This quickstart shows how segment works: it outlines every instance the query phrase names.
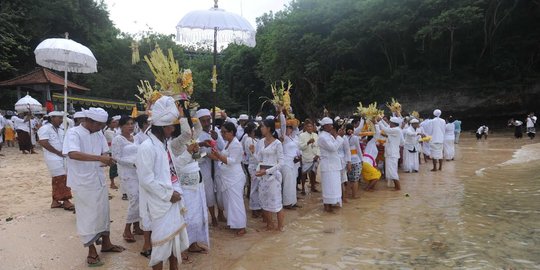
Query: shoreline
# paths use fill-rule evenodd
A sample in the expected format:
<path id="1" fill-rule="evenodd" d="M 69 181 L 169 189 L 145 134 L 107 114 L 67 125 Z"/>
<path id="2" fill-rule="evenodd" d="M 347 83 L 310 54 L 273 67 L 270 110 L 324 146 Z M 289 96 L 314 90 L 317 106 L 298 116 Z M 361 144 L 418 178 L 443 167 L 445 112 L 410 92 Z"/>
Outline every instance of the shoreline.
<path id="1" fill-rule="evenodd" d="M 2 153 L 7 155 L 0 160 L 0 175 L 4 175 L 0 192 L 0 203 L 5 206 L 0 210 L 0 260 L 7 269 L 85 269 L 86 250 L 82 246 L 76 233 L 75 216 L 71 212 L 58 209 L 50 209 L 50 178 L 44 164 L 42 154 L 34 155 L 22 155 L 14 148 L 4 148 Z M 195 261 L 191 264 L 180 265 L 181 269 L 253 269 L 245 265 L 260 266 L 262 258 L 265 263 L 270 256 L 276 256 L 278 265 L 281 258 L 291 255 L 281 250 L 273 250 L 289 238 L 294 240 L 297 235 L 309 237 L 310 233 L 327 237 L 348 230 L 348 223 L 332 223 L 328 226 L 321 226 L 312 219 L 328 219 L 323 213 L 320 194 L 312 195 L 308 193 L 306 197 L 299 196 L 299 203 L 304 207 L 296 210 L 286 210 L 286 229 L 285 233 L 263 232 L 264 225 L 260 219 L 253 220 L 248 209 L 248 233 L 242 237 L 237 237 L 227 229 L 210 227 L 211 243 L 210 255 L 190 254 L 190 258 Z M 487 142 L 475 142 L 471 136 L 464 135 L 464 143 L 458 145 L 457 161 L 447 162 L 442 171 L 453 172 L 451 178 L 463 182 L 474 176 L 477 169 L 495 166 L 513 158 L 528 140 L 516 141 L 510 138 L 495 136 L 490 137 Z M 391 206 L 398 207 L 405 193 L 412 194 L 408 202 L 420 207 L 428 207 L 425 211 L 435 211 L 425 200 L 431 193 L 415 193 L 418 186 L 426 177 L 428 164 L 421 164 L 421 174 L 414 175 L 402 173 L 404 190 L 400 193 L 390 191 L 384 182 L 379 183 L 376 192 L 372 193 L 361 192 L 359 200 L 351 200 L 334 216 L 351 215 L 365 216 L 366 219 L 381 218 L 382 222 L 392 216 L 381 216 L 381 211 L 390 211 Z M 106 264 L 99 269 L 136 269 L 147 268 L 148 260 L 139 254 L 142 244 L 142 237 L 136 237 L 137 242 L 132 244 L 125 243 L 121 237 L 127 203 L 121 200 L 121 193 L 115 189 L 109 192 L 115 197 L 110 201 L 111 215 L 111 238 L 113 243 L 122 245 L 128 249 L 121 254 L 101 254 L 102 259 Z M 472 164 L 464 160 L 464 155 L 479 155 L 486 155 Z M 31 247 L 34 251 L 31 256 L 20 256 Z M 403 210 L 410 210 L 411 205 L 404 205 Z M 293 266 L 282 260 L 281 268 L 285 265 Z M 7 217 L 14 217 L 12 221 L 6 222 Z M 434 207 L 447 207 L 435 204 Z M 540 149 L 538 142 L 534 147 Z M 450 182 L 443 177 L 444 183 Z M 456 194 L 463 192 L 456 189 Z M 255 264 L 250 264 L 255 259 Z"/>

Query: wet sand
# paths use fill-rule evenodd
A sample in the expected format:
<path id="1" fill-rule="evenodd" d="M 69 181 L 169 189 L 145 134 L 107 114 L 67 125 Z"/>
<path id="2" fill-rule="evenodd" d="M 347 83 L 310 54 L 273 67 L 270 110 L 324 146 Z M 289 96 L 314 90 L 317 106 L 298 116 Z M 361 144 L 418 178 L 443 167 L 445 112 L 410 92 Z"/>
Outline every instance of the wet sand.
<path id="1" fill-rule="evenodd" d="M 181 269 L 402 269 L 488 268 L 527 269 L 540 268 L 540 205 L 540 163 L 537 157 L 540 152 L 540 145 L 529 145 L 517 152 L 514 163 L 500 164 L 511 159 L 517 149 L 531 143 L 528 139 L 516 140 L 506 137 L 490 137 L 488 141 L 477 142 L 471 135 L 464 135 L 456 151 L 456 161 L 445 163 L 442 174 L 429 172 L 430 165 L 422 164 L 419 174 L 400 173 L 403 191 L 394 192 L 387 188 L 384 182 L 379 183 L 377 192 L 371 193 L 362 192 L 360 199 L 351 201 L 335 214 L 323 214 L 320 194 L 309 194 L 298 201 L 304 208 L 286 211 L 287 224 L 285 233 L 263 232 L 263 223 L 248 216 L 248 234 L 239 238 L 225 228 L 211 228 L 211 251 L 209 255 L 191 254 L 192 264 L 182 265 Z M 0 162 L 0 269 L 85 269 L 86 250 L 82 246 L 76 233 L 74 213 L 59 209 L 50 209 L 50 179 L 41 155 L 22 155 L 14 148 L 3 148 Z M 127 206 L 118 190 L 111 190 L 111 235 L 113 242 L 128 247 L 125 252 L 118 254 L 101 254 L 105 265 L 99 269 L 145 269 L 149 261 L 138 254 L 142 245 L 142 237 L 137 236 L 137 243 L 127 244 L 121 238 Z"/>

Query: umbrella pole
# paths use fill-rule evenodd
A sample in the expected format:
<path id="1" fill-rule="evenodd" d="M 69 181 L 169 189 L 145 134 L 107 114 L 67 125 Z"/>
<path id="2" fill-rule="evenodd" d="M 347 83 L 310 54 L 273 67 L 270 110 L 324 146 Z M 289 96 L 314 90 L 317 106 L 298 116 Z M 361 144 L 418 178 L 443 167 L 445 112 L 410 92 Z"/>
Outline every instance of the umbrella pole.
<path id="1" fill-rule="evenodd" d="M 216 104 L 217 96 L 216 98 L 217 78 L 217 33 L 218 29 L 216 26 L 214 29 L 214 43 L 213 60 L 212 83 L 212 127 L 211 134 L 215 129 L 215 122 Z M 211 160 L 211 176 L 215 184 L 215 161 Z M 217 194 L 218 193 L 214 192 L 214 195 L 217 202 Z M 216 2 L 216 7 L 217 5 L 217 0 Z"/>
<path id="2" fill-rule="evenodd" d="M 67 134 L 67 62 L 66 65 L 66 69 L 64 72 L 64 111 L 63 124 L 65 133 L 63 134 Z"/>

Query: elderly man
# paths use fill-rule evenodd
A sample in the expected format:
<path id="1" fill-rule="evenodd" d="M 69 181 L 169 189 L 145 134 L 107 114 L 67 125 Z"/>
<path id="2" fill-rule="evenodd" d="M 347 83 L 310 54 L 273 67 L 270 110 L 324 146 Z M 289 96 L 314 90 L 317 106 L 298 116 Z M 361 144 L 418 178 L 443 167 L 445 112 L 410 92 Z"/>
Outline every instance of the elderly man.
<path id="1" fill-rule="evenodd" d="M 206 201 L 212 221 L 212 226 L 217 226 L 219 221 L 225 222 L 226 220 L 223 211 L 223 202 L 220 190 L 222 190 L 216 186 L 219 182 L 215 181 L 215 177 L 219 172 L 219 167 L 217 163 L 206 156 L 199 160 L 199 165 L 205 188 Z M 211 115 L 209 109 L 201 109 L 197 111 L 196 116 L 199 120 L 202 126 L 203 130 L 198 138 L 201 153 L 206 153 L 206 155 L 211 153 L 214 147 L 221 151 L 225 146 L 224 140 L 222 138 L 216 131 L 212 129 Z M 215 212 L 215 205 L 218 209 L 218 214 L 217 219 Z"/>
<path id="2" fill-rule="evenodd" d="M 241 114 L 238 119 L 238 124 L 237 129 L 236 136 L 239 141 L 241 141 L 242 137 L 244 134 L 244 129 L 249 120 L 249 116 L 246 114 Z"/>
<path id="3" fill-rule="evenodd" d="M 52 199 L 51 208 L 63 208 L 66 210 L 74 210 L 74 205 L 69 201 L 72 197 L 71 190 L 66 184 L 67 179 L 62 150 L 64 138 L 64 131 L 61 127 L 63 120 L 64 112 L 53 111 L 48 114 L 49 118 L 49 122 L 41 127 L 38 131 L 39 143 L 43 148 L 44 158 L 48 169 L 52 178 Z"/>
<path id="4" fill-rule="evenodd" d="M 438 170 L 442 170 L 443 158 L 443 148 L 445 133 L 446 125 L 446 121 L 440 118 L 441 114 L 442 114 L 441 110 L 437 109 L 433 113 L 434 116 L 425 127 L 426 134 L 432 136 L 431 140 L 429 144 L 430 151 L 430 155 L 433 161 L 433 169 L 430 171 L 437 171 L 437 162 L 438 160 L 439 166 Z"/>
<path id="5" fill-rule="evenodd" d="M 343 145 L 343 141 L 337 139 L 338 135 L 336 130 L 334 128 L 332 119 L 325 117 L 320 122 L 322 127 L 322 131 L 318 139 L 318 143 L 320 151 L 321 171 L 322 195 L 323 199 L 324 209 L 327 212 L 333 212 L 333 206 L 339 204 L 341 207 L 342 199 L 341 178 L 342 163 L 338 152 L 341 145 Z"/>
<path id="6" fill-rule="evenodd" d="M 89 248 L 87 259 L 88 266 L 93 267 L 103 265 L 95 248 L 95 244 L 101 242 L 101 252 L 121 252 L 125 250 L 123 247 L 112 244 L 110 240 L 110 225 L 108 189 L 106 187 L 106 180 L 102 166 L 115 164 L 115 160 L 110 157 L 106 139 L 101 131 L 107 120 L 108 114 L 102 108 L 91 108 L 85 112 L 86 118 L 82 124 L 68 130 L 63 146 L 63 154 L 68 156 L 67 165 L 68 170 L 67 185 L 71 188 L 76 199 L 76 217 L 77 231 L 84 246 Z"/>
<path id="7" fill-rule="evenodd" d="M 299 136 L 299 145 L 302 152 L 302 168 L 301 183 L 302 187 L 301 194 L 306 196 L 305 188 L 305 184 L 306 180 L 309 176 L 310 183 L 312 192 L 319 192 L 316 188 L 316 176 L 319 160 L 320 150 L 318 144 L 318 135 L 313 131 L 315 131 L 313 123 L 309 119 L 305 119 L 303 131 Z"/>
<path id="8" fill-rule="evenodd" d="M 385 144 L 385 151 L 384 155 L 385 161 L 385 176 L 388 181 L 393 181 L 394 185 L 396 191 L 401 190 L 400 185 L 398 171 L 398 162 L 400 158 L 400 146 L 402 143 L 403 138 L 402 133 L 400 126 L 402 122 L 402 118 L 396 117 L 391 117 L 388 124 L 384 119 L 379 121 L 378 125 L 381 131 L 384 131 L 387 140 Z"/>
<path id="9" fill-rule="evenodd" d="M 175 128 L 175 122 L 180 116 L 173 97 L 164 96 L 157 100 L 152 107 L 151 126 L 148 139 L 140 145 L 137 154 L 136 165 L 140 186 L 140 195 L 143 199 L 141 207 L 142 211 L 141 215 L 149 217 L 151 225 L 152 250 L 149 265 L 154 269 L 163 269 L 163 263 L 168 260 L 170 269 L 178 269 L 178 260 L 182 251 L 188 248 L 189 241 L 183 216 L 182 190 L 177 172 L 172 159 L 172 155 L 168 147 L 168 141 L 171 137 Z"/>

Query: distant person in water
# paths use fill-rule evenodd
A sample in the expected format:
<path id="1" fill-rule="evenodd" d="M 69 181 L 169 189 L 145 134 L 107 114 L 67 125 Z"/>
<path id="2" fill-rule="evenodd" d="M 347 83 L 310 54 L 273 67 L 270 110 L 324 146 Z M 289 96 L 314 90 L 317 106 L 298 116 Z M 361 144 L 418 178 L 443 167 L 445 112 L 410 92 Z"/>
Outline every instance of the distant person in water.
<path id="1" fill-rule="evenodd" d="M 456 119 L 454 119 L 451 115 L 449 118 L 450 123 L 453 123 L 454 125 L 454 130 L 455 138 L 454 142 L 455 144 L 459 144 L 459 140 L 461 131 L 461 126 L 462 122 L 460 120 Z"/>
<path id="2" fill-rule="evenodd" d="M 531 112 L 528 116 L 526 120 L 527 135 L 528 135 L 531 140 L 535 138 L 535 132 L 536 134 L 535 128 L 537 117 Z"/>
<path id="3" fill-rule="evenodd" d="M 514 128 L 514 137 L 517 139 L 521 139 L 523 136 L 522 128 L 523 122 L 518 120 L 516 120 L 513 118 L 509 120 L 508 125 L 509 126 L 513 126 Z"/>
<path id="4" fill-rule="evenodd" d="M 489 129 L 487 126 L 483 125 L 477 129 L 476 136 L 477 140 L 480 140 L 483 136 L 485 140 L 487 140 Z"/>

